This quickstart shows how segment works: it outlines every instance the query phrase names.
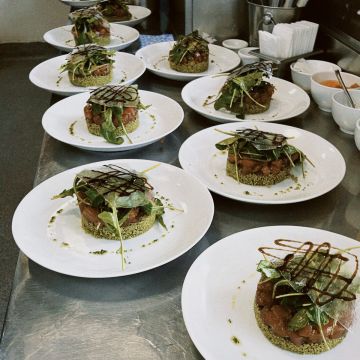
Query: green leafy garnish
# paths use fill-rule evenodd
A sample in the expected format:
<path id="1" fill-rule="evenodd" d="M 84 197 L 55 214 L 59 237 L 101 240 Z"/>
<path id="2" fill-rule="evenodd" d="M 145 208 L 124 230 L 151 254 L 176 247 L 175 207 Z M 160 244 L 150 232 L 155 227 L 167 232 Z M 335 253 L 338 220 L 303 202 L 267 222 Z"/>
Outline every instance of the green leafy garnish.
<path id="1" fill-rule="evenodd" d="M 65 64 L 60 67 L 60 72 L 68 71 L 73 79 L 75 75 L 80 77 L 91 76 L 95 72 L 102 70 L 106 66 L 110 65 L 115 62 L 110 58 L 115 55 L 115 50 L 109 50 L 103 47 L 91 44 L 87 45 L 83 45 L 74 49 L 74 51 L 69 55 Z"/>
<path id="2" fill-rule="evenodd" d="M 104 120 L 101 124 L 100 131 L 101 135 L 110 143 L 117 144 L 122 144 L 124 141 L 122 137 L 116 134 L 117 129 L 113 123 L 112 118 L 112 110 L 111 108 L 107 108 L 104 112 Z"/>
<path id="3" fill-rule="evenodd" d="M 262 131 L 255 129 L 243 129 L 235 131 L 223 131 L 216 129 L 217 131 L 231 136 L 215 144 L 215 147 L 220 150 L 228 150 L 229 154 L 233 156 L 236 160 L 245 158 L 255 160 L 260 162 L 273 161 L 284 157 L 288 159 L 290 166 L 294 167 L 298 161 L 302 165 L 306 159 L 312 165 L 313 165 L 303 152 L 298 149 L 294 146 L 287 143 L 288 138 L 280 134 L 273 133 Z M 303 176 L 305 176 L 304 169 L 303 170 Z M 237 166 L 237 161 L 234 162 Z"/>
<path id="4" fill-rule="evenodd" d="M 170 51 L 169 54 L 169 60 L 176 64 L 180 64 L 187 57 L 193 57 L 196 53 L 200 53 L 209 55 L 208 42 L 200 36 L 197 30 L 186 36 L 180 36 L 178 40 Z"/>
<path id="5" fill-rule="evenodd" d="M 158 164 L 146 169 L 140 173 L 134 173 L 115 165 L 104 165 L 105 169 L 93 170 L 84 170 L 77 174 L 74 180 L 73 187 L 60 193 L 53 199 L 76 195 L 78 199 L 78 201 L 97 210 L 99 223 L 95 225 L 104 226 L 120 240 L 120 247 L 119 252 L 122 258 L 122 270 L 125 266 L 125 260 L 122 231 L 122 227 L 129 218 L 131 212 L 134 208 L 139 216 L 148 215 L 154 215 L 159 224 L 167 230 L 163 217 L 166 208 L 173 210 L 179 210 L 170 205 L 164 205 L 160 199 L 149 196 L 149 191 L 153 189 L 142 174 L 158 166 Z"/>
<path id="6" fill-rule="evenodd" d="M 261 272 L 263 274 L 269 279 L 273 279 L 280 278 L 281 276 L 280 272 L 278 271 L 270 261 L 266 260 L 261 260 L 258 265 L 257 267 L 257 271 Z"/>
<path id="7" fill-rule="evenodd" d="M 215 110 L 226 109 L 236 114 L 236 117 L 243 119 L 245 116 L 246 110 L 244 101 L 246 97 L 250 99 L 253 104 L 252 107 L 257 107 L 260 109 L 254 113 L 264 111 L 269 107 L 256 100 L 251 94 L 254 89 L 258 89 L 260 90 L 265 87 L 273 89 L 266 99 L 265 104 L 270 100 L 274 87 L 269 83 L 264 80 L 264 77 L 270 77 L 271 73 L 271 67 L 269 63 L 262 62 L 243 66 L 232 71 L 229 75 L 227 80 L 221 89 L 215 101 L 214 106 Z"/>
<path id="8" fill-rule="evenodd" d="M 107 33 L 107 36 L 110 37 L 110 26 L 108 22 L 96 8 L 92 7 L 76 10 L 69 14 L 69 17 L 74 24 L 72 31 L 77 46 L 90 43 L 100 43 L 100 39 L 104 37 L 104 35 L 99 35 L 99 30 L 101 29 L 102 33 Z"/>

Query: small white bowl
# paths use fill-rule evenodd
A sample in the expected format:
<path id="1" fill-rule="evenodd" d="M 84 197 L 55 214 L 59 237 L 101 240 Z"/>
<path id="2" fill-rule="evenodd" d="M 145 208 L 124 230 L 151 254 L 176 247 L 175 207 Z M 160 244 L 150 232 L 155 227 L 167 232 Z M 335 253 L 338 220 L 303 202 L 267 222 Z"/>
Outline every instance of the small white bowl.
<path id="1" fill-rule="evenodd" d="M 306 60 L 306 65 L 308 65 L 308 70 L 304 69 L 305 70 L 300 70 L 296 68 L 296 61 L 290 65 L 292 80 L 295 84 L 299 86 L 304 90 L 309 92 L 311 88 L 311 75 L 317 72 L 333 71 L 336 69 L 341 70 L 341 68 L 335 64 L 328 62 L 320 60 Z"/>
<path id="2" fill-rule="evenodd" d="M 255 63 L 260 61 L 260 59 L 256 56 L 249 54 L 250 51 L 258 49 L 258 47 L 247 47 L 243 48 L 238 51 L 238 55 L 240 56 L 243 65 Z"/>
<path id="3" fill-rule="evenodd" d="M 248 47 L 248 42 L 245 41 L 240 39 L 227 39 L 222 42 L 222 46 L 236 52 L 241 49 L 247 47 Z"/>
<path id="4" fill-rule="evenodd" d="M 360 118 L 356 121 L 354 135 L 355 143 L 359 151 L 360 151 Z"/>
<path id="5" fill-rule="evenodd" d="M 318 105 L 320 109 L 327 112 L 331 112 L 332 104 L 332 96 L 340 90 L 339 88 L 335 88 L 323 85 L 319 83 L 326 80 L 337 80 L 335 72 L 319 72 L 311 75 L 311 94 L 313 99 Z M 355 83 L 360 84 L 360 77 L 347 73 L 342 72 L 341 75 L 343 79 L 346 86 L 349 87 Z"/>
<path id="6" fill-rule="evenodd" d="M 355 90 L 349 89 L 349 92 L 357 108 L 353 108 L 348 104 L 346 96 L 343 90 L 339 91 L 332 96 L 332 115 L 334 120 L 343 132 L 349 134 L 354 134 L 356 122 L 360 117 L 360 90 Z"/>

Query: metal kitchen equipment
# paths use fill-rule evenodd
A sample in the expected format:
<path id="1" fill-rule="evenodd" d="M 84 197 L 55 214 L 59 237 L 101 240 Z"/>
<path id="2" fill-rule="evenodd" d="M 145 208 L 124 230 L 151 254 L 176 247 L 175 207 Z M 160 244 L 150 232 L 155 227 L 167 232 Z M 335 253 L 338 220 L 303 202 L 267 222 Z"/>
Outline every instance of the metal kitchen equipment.
<path id="1" fill-rule="evenodd" d="M 247 40 L 248 36 L 248 27 L 247 4 L 246 0 L 178 0 L 176 1 L 169 1 L 170 11 L 170 20 L 171 30 L 177 35 L 190 33 L 194 30 L 198 30 L 202 33 L 204 32 L 215 38 L 220 42 L 225 39 L 236 38 Z"/>
<path id="2" fill-rule="evenodd" d="M 295 5 L 291 7 L 283 7 L 271 6 L 274 2 L 270 0 L 248 0 L 249 26 L 249 42 L 250 46 L 258 46 L 259 42 L 258 37 L 258 31 L 261 30 L 272 32 L 274 25 L 278 23 L 288 23 L 296 21 L 300 19 L 302 8 L 296 6 L 296 2 L 294 2 Z"/>

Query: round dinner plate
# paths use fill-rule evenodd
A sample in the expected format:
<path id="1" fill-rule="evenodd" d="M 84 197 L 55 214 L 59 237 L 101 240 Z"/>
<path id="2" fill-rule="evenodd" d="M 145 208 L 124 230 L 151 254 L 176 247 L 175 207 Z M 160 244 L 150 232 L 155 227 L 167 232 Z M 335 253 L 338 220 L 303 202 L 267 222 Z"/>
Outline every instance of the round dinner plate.
<path id="1" fill-rule="evenodd" d="M 70 6 L 75 7 L 87 7 L 95 5 L 102 0 L 59 0 L 63 3 Z"/>
<path id="2" fill-rule="evenodd" d="M 258 251 L 259 246 L 272 246 L 275 239 L 290 239 L 318 243 L 327 242 L 340 248 L 348 248 L 360 245 L 356 240 L 331 232 L 312 228 L 293 226 L 270 226 L 256 228 L 236 233 L 217 242 L 202 253 L 193 263 L 186 276 L 182 291 L 182 310 L 186 327 L 194 344 L 206 360 L 216 360 L 220 359 L 233 360 L 245 359 L 260 360 L 295 360 L 306 359 L 315 357 L 288 352 L 277 347 L 266 339 L 257 325 L 254 313 L 253 306 L 257 283 L 261 276 L 256 270 L 257 263 L 264 258 Z M 358 355 L 358 338 L 360 331 L 360 321 L 356 320 L 343 342 L 330 351 L 316 355 L 316 359 L 322 360 L 345 359 L 355 359 Z M 360 252 L 358 248 L 352 252 L 360 257 Z"/>
<path id="3" fill-rule="evenodd" d="M 163 163 L 146 160 L 132 159 L 121 159 L 88 164 L 67 170 L 44 181 L 27 194 L 18 206 L 13 217 L 12 230 L 15 241 L 23 253 L 37 263 L 51 270 L 73 276 L 93 278 L 102 278 L 122 276 L 138 273 L 160 266 L 182 255 L 199 241 L 209 228 L 214 214 L 214 205 L 210 193 L 200 182 L 179 168 Z M 146 174 L 149 182 L 154 188 L 154 194 L 166 204 L 180 210 L 165 209 L 163 219 L 167 227 L 167 231 L 157 223 L 147 232 L 134 238 L 124 241 L 127 266 L 122 271 L 121 256 L 117 252 L 120 246 L 120 241 L 98 239 L 84 232 L 81 226 L 80 212 L 74 198 L 52 199 L 53 196 L 58 194 L 64 190 L 72 187 L 75 175 L 85 169 L 96 169 L 105 164 L 112 164 L 140 172 L 147 170 Z M 97 255 L 91 252 L 103 252 L 107 251 L 102 255 Z M 155 165 L 159 165 L 151 170 Z"/>
<path id="4" fill-rule="evenodd" d="M 113 22 L 110 26 L 110 30 L 111 36 L 109 45 L 105 45 L 104 47 L 111 50 L 120 50 L 125 48 L 129 46 L 139 38 L 139 32 L 131 27 L 119 24 L 113 24 Z M 76 47 L 75 42 L 73 36 L 71 32 L 73 25 L 67 25 L 65 26 L 59 27 L 51 30 L 45 33 L 43 37 L 46 42 L 52 45 L 59 50 L 64 51 L 70 52 Z"/>
<path id="5" fill-rule="evenodd" d="M 340 152 L 328 141 L 313 133 L 297 128 L 280 124 L 249 121 L 250 122 L 221 124 L 207 128 L 194 134 L 185 141 L 179 150 L 179 160 L 183 169 L 196 177 L 213 192 L 232 199 L 251 203 L 264 204 L 283 204 L 300 202 L 320 196 L 331 190 L 341 182 L 345 174 L 346 166 L 345 161 Z M 218 150 L 215 146 L 216 143 L 231 136 L 217 131 L 233 131 L 246 128 L 259 129 L 259 130 L 282 134 L 289 138 L 288 143 L 295 146 L 307 156 L 314 166 L 305 160 L 304 166 L 305 176 L 303 178 L 301 166 L 297 166 L 292 172 L 296 179 L 290 178 L 271 186 L 253 186 L 239 183 L 231 177 L 226 175 L 227 152 Z"/>
<path id="6" fill-rule="evenodd" d="M 118 21 L 111 22 L 113 23 L 117 23 L 129 26 L 134 26 L 140 23 L 146 19 L 151 14 L 151 10 L 145 7 L 133 5 L 128 5 L 129 9 L 130 14 L 131 12 L 132 17 L 130 20 Z"/>
<path id="7" fill-rule="evenodd" d="M 60 67 L 67 62 L 66 61 L 68 55 L 62 55 L 57 57 L 52 58 L 41 63 L 32 69 L 29 76 L 30 81 L 35 85 L 43 89 L 60 95 L 67 96 L 82 92 L 88 91 L 97 87 L 81 87 L 70 84 L 67 71 L 60 73 Z M 146 69 L 144 63 L 133 55 L 122 52 L 116 52 L 114 56 L 115 62 L 113 65 L 113 75 L 112 80 L 108 85 L 126 85 L 131 84 L 143 74 Z"/>
<path id="8" fill-rule="evenodd" d="M 239 65 L 240 59 L 238 55 L 233 51 L 217 45 L 209 44 L 209 66 L 208 70 L 200 73 L 185 73 L 176 71 L 170 68 L 168 61 L 169 52 L 175 43 L 173 40 L 169 42 L 163 42 L 149 45 L 138 50 L 135 55 L 144 61 L 148 70 L 162 77 L 175 80 L 188 81 L 196 78 L 219 73 L 229 71 Z"/>
<path id="9" fill-rule="evenodd" d="M 279 78 L 274 77 L 266 80 L 275 86 L 275 90 L 268 110 L 259 114 L 247 114 L 244 119 L 238 119 L 235 115 L 224 109 L 218 110 L 214 110 L 214 102 L 218 94 L 225 82 L 227 78 L 226 76 L 208 76 L 191 81 L 184 87 L 181 94 L 184 101 L 193 110 L 211 120 L 222 122 L 251 120 L 255 120 L 267 122 L 285 120 L 299 115 L 306 111 L 310 104 L 310 99 L 308 94 L 295 84 Z"/>
<path id="10" fill-rule="evenodd" d="M 184 113 L 181 106 L 175 101 L 163 95 L 147 91 L 139 90 L 140 99 L 143 105 L 149 106 L 147 109 L 139 111 L 139 125 L 138 129 L 128 135 L 133 143 L 130 143 L 126 137 L 123 137 L 124 143 L 119 145 L 108 143 L 103 137 L 93 135 L 88 131 L 83 109 L 87 101 L 90 96 L 89 92 L 78 94 L 64 99 L 51 106 L 45 113 L 42 120 L 42 124 L 44 129 L 49 135 L 58 140 L 73 146 L 88 150 L 97 151 L 123 151 L 145 146 L 150 144 L 164 137 L 175 130 L 183 121 Z"/>

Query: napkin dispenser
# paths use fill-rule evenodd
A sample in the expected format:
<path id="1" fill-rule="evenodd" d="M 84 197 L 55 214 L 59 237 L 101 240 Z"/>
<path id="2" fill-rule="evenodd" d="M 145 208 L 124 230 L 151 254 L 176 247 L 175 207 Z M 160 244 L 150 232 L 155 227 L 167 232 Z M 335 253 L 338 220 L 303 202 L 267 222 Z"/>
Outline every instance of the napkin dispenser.
<path id="1" fill-rule="evenodd" d="M 283 6 L 287 4 L 278 1 L 270 0 L 265 1 L 263 0 L 248 0 L 249 22 L 249 40 L 250 46 L 259 46 L 258 30 L 266 31 L 271 33 L 275 25 L 281 23 L 290 23 L 299 20 L 301 16 L 303 7 L 298 7 L 296 2 L 289 3 L 289 6 Z M 275 5 L 284 5 L 282 6 L 273 6 Z"/>
<path id="2" fill-rule="evenodd" d="M 202 33 L 206 33 L 220 41 L 230 38 L 235 38 L 248 39 L 248 13 L 246 0 L 178 0 L 169 2 L 170 8 L 170 23 L 175 34 L 187 34 L 197 29 Z"/>

